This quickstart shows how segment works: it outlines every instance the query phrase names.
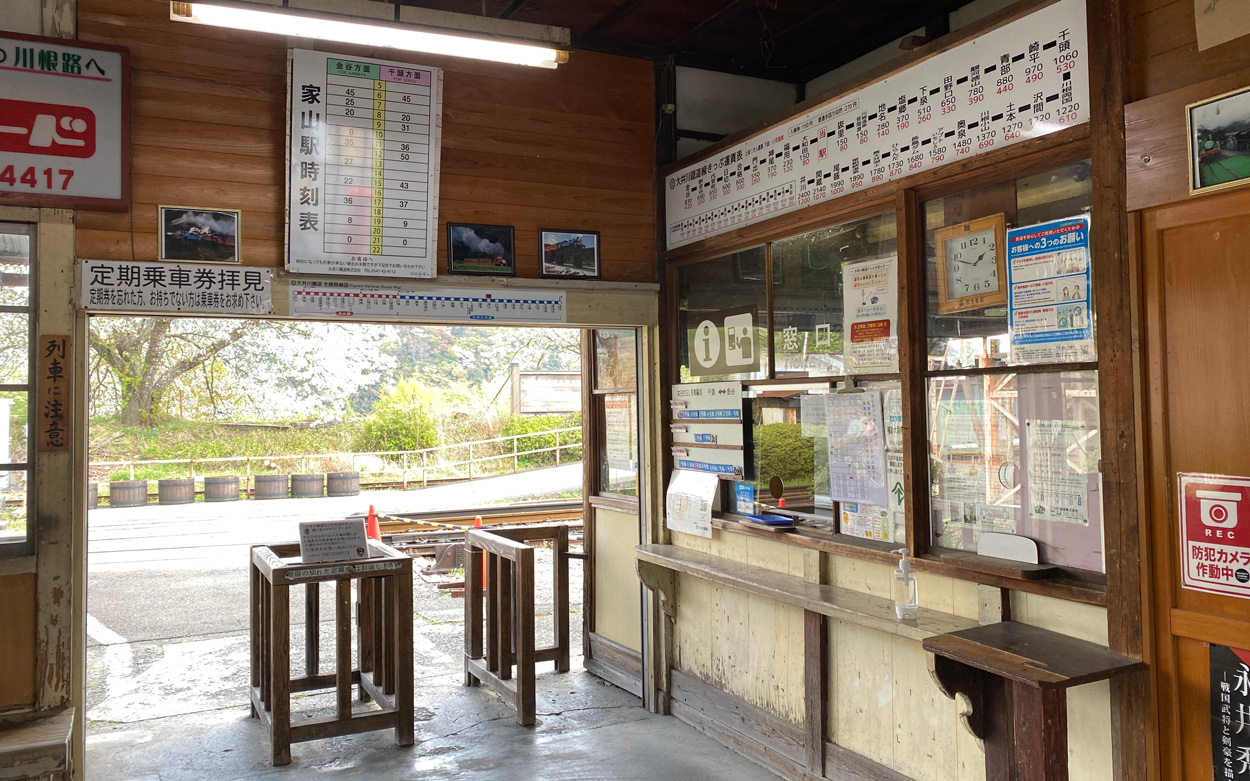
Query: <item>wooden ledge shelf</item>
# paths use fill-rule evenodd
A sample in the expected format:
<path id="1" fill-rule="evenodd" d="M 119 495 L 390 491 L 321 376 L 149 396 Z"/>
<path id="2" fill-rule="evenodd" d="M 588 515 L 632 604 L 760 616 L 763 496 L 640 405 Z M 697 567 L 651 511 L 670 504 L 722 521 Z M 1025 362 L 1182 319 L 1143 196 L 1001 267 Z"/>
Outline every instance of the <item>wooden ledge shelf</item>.
<path id="1" fill-rule="evenodd" d="M 13 716 L 0 717 L 0 779 L 48 778 L 53 779 L 68 779 L 72 770 L 70 747 L 75 711 L 73 707 L 54 711 L 41 711 Z"/>
<path id="2" fill-rule="evenodd" d="M 647 585 L 652 585 L 643 571 L 648 565 L 686 574 L 804 609 L 820 615 L 920 641 L 938 635 L 976 627 L 977 621 L 921 607 L 917 620 L 900 621 L 896 618 L 893 601 L 835 586 L 813 583 L 794 576 L 671 545 L 640 545 L 635 548 L 640 576 Z"/>
<path id="3" fill-rule="evenodd" d="M 1017 622 L 1009 621 L 928 637 L 921 645 L 933 655 L 933 678 L 946 695 L 961 702 L 961 717 L 966 728 L 985 742 L 986 778 L 1010 778 L 1022 781 L 1068 781 L 1066 692 L 1068 688 L 1142 670 L 1143 662 L 1116 654 L 1099 645 Z"/>

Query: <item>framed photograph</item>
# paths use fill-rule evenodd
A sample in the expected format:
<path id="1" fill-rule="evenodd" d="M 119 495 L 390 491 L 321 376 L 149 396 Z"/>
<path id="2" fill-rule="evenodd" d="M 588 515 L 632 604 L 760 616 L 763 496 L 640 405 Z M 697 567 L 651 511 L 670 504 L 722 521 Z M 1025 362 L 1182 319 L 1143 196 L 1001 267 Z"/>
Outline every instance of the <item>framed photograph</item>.
<path id="1" fill-rule="evenodd" d="M 1005 264 L 1005 216 L 1001 213 L 935 230 L 939 313 L 946 314 L 1007 304 L 1007 288 Z"/>
<path id="2" fill-rule="evenodd" d="M 541 229 L 540 234 L 540 257 L 541 261 L 540 276 L 547 278 L 599 279 L 601 275 L 600 258 L 600 236 L 599 232 Z"/>
<path id="3" fill-rule="evenodd" d="M 239 263 L 240 210 L 233 210 L 190 207 L 158 206 L 158 244 L 160 260 L 228 263 Z"/>
<path id="4" fill-rule="evenodd" d="M 1187 106 L 1187 121 L 1189 144 L 1190 195 L 1241 185 L 1250 179 L 1250 86 L 1214 97 Z"/>
<path id="5" fill-rule="evenodd" d="M 447 227 L 448 233 L 448 273 L 484 276 L 516 276 L 515 257 L 514 228 L 509 226 L 449 223 Z"/>

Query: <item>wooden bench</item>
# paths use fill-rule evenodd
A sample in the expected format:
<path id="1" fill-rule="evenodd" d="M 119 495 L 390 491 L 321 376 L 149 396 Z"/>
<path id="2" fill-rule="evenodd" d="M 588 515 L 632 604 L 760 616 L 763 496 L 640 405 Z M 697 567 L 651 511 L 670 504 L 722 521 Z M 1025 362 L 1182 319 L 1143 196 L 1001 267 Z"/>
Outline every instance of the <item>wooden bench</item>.
<path id="1" fill-rule="evenodd" d="M 413 599 L 412 558 L 388 546 L 369 539 L 370 558 L 331 563 L 301 564 L 297 542 L 251 548 L 251 700 L 253 717 L 259 718 L 270 733 L 274 766 L 291 763 L 290 744 L 393 727 L 398 746 L 411 746 L 414 742 Z M 334 581 L 336 637 L 335 673 L 322 675 L 319 670 L 319 583 Z M 290 676 L 290 586 L 305 586 L 306 675 L 294 678 Z M 330 688 L 336 689 L 336 716 L 291 724 L 291 694 Z M 352 668 L 351 581 L 357 580 L 359 669 Z M 382 709 L 357 715 L 352 712 L 353 686 L 359 684 L 361 701 L 373 699 Z"/>
<path id="2" fill-rule="evenodd" d="M 1066 691 L 1071 687 L 1103 680 L 1142 669 L 1143 662 L 1116 654 L 1099 645 L 1018 622 L 1008 621 L 930 637 L 923 641 L 923 648 L 933 654 L 933 677 L 947 697 L 964 698 L 962 719 L 966 728 L 984 741 L 986 779 L 1009 778 L 1021 781 L 1068 781 Z"/>
<path id="3" fill-rule="evenodd" d="M 828 667 L 827 644 L 829 618 L 920 641 L 933 636 L 976 627 L 976 621 L 922 607 L 916 620 L 898 621 L 893 601 L 835 586 L 816 583 L 794 576 L 671 545 L 640 545 L 635 548 L 637 569 L 640 579 L 658 595 L 661 607 L 667 618 L 661 631 L 670 634 L 676 615 L 674 595 L 677 572 L 804 609 L 805 719 L 803 740 L 806 772 L 818 777 L 824 776 L 827 762 L 858 762 L 857 756 L 835 744 L 827 744 L 827 689 Z M 668 669 L 657 672 L 661 690 L 671 691 Z M 671 646 L 671 638 L 660 641 Z"/>
<path id="4" fill-rule="evenodd" d="M 70 778 L 72 765 L 70 747 L 75 711 L 72 707 L 55 711 L 44 711 L 0 718 L 0 781 L 14 781 L 32 779 L 59 781 Z"/>

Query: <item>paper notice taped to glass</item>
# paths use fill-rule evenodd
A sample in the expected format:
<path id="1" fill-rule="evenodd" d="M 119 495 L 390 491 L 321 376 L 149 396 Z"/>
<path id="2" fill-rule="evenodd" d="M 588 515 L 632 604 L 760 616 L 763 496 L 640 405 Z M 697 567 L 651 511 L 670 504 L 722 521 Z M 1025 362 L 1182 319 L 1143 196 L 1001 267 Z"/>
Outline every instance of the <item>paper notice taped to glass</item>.
<path id="1" fill-rule="evenodd" d="M 712 506 L 719 480 L 715 474 L 685 470 L 675 470 L 672 475 L 666 497 L 666 525 L 669 530 L 707 538 L 711 538 L 711 516 Z"/>
<path id="2" fill-rule="evenodd" d="M 886 506 L 888 497 L 882 403 L 881 391 L 870 390 L 856 393 L 833 393 L 825 396 L 829 455 L 830 495 L 832 500 Z"/>
<path id="3" fill-rule="evenodd" d="M 1028 450 L 1028 479 L 1029 515 L 1040 520 L 1085 524 L 1089 523 L 1089 474 L 1094 468 L 1092 464 L 1081 463 L 1086 441 L 1097 434 L 1090 425 L 1078 422 L 1055 420 L 1027 420 L 1026 446 Z"/>

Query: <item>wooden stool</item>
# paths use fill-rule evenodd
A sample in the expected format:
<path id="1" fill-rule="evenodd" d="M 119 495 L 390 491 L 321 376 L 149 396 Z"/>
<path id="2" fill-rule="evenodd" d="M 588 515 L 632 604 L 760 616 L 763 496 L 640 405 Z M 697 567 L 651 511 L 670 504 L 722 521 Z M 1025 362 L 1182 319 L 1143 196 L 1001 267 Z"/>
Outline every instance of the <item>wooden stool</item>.
<path id="1" fill-rule="evenodd" d="M 409 747 L 414 741 L 412 558 L 370 539 L 370 558 L 323 564 L 300 564 L 297 542 L 251 548 L 251 713 L 262 720 L 271 735 L 273 765 L 291 763 L 290 744 L 394 727 L 396 744 Z M 336 673 L 319 675 L 319 583 L 334 580 L 336 591 Z M 289 588 L 293 585 L 305 585 L 306 676 L 290 678 Z M 337 690 L 336 716 L 290 726 L 290 694 L 329 688 Z M 359 669 L 351 669 L 351 582 L 357 580 Z M 382 710 L 352 715 L 353 684 L 360 684 L 360 701 L 375 700 Z"/>
<path id="2" fill-rule="evenodd" d="M 71 766 L 70 743 L 75 712 L 72 707 L 63 710 L 38 712 L 0 719 L 0 781 L 16 781 L 20 779 L 51 779 L 57 781 L 70 778 Z"/>

